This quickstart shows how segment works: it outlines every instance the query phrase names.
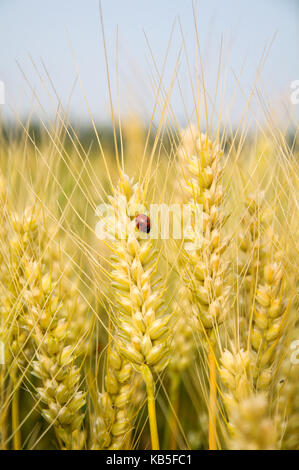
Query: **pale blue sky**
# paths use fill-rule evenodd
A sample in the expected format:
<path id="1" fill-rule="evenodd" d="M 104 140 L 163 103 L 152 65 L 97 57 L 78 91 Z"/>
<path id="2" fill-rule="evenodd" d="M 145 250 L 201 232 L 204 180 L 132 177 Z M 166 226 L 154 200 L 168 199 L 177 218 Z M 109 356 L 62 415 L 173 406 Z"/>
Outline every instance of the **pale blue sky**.
<path id="1" fill-rule="evenodd" d="M 32 94 L 16 63 L 18 61 L 45 109 L 46 113 L 53 114 L 54 107 L 47 95 L 29 58 L 29 53 L 45 78 L 40 59 L 45 63 L 62 102 L 66 104 L 76 76 L 76 69 L 69 42 L 71 42 L 92 114 L 98 120 L 109 120 L 107 85 L 101 33 L 98 0 L 0 0 L 0 42 L 1 46 L 0 79 L 6 84 L 6 102 L 24 116 L 32 107 Z M 255 79 L 257 68 L 265 46 L 276 36 L 258 84 L 259 89 L 272 104 L 289 95 L 290 83 L 299 77 L 299 11 L 298 0 L 199 0 L 197 4 L 199 36 L 205 66 L 208 91 L 212 97 L 215 89 L 221 37 L 223 37 L 225 54 L 223 63 L 227 68 L 226 84 L 227 106 L 234 93 L 236 82 L 235 77 L 243 70 L 231 115 L 238 118 L 242 111 L 246 98 Z M 192 69 L 194 73 L 194 24 L 191 0 L 103 0 L 104 23 L 111 71 L 113 96 L 115 100 L 116 28 L 119 32 L 119 68 L 121 103 L 122 112 L 126 113 L 134 108 L 148 116 L 154 103 L 152 76 L 155 72 L 144 34 L 145 30 L 160 71 L 162 66 L 174 18 L 180 17 Z M 178 20 L 175 25 L 173 40 L 166 68 L 165 87 L 169 85 L 181 42 Z M 83 122 L 88 115 L 80 87 L 77 83 L 70 104 L 71 115 Z M 185 59 L 183 53 L 179 74 L 183 94 L 188 113 L 192 112 L 192 96 Z M 183 119 L 184 108 L 178 87 L 174 87 L 172 105 L 178 117 Z M 8 106 L 4 105 L 4 113 L 8 115 Z M 35 110 L 39 109 L 35 101 Z"/>

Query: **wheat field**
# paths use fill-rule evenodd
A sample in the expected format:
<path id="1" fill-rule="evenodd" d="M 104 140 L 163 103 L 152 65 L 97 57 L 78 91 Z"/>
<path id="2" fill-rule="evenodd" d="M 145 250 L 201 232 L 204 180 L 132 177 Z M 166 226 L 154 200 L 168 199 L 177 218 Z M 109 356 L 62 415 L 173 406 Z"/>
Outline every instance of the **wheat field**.
<path id="1" fill-rule="evenodd" d="M 216 450 L 299 450 L 299 306 L 298 302 L 299 228 L 299 168 L 296 126 L 293 134 L 268 116 L 265 125 L 249 129 L 244 122 L 232 130 L 229 119 L 220 113 L 215 120 L 213 105 L 203 82 L 194 84 L 194 103 L 186 124 L 180 125 L 170 104 L 169 90 L 160 84 L 161 75 L 157 73 L 154 85 L 159 119 L 146 124 L 136 114 L 120 119 L 112 106 L 111 135 L 107 136 L 92 122 L 92 138 L 84 140 L 70 122 L 64 109 L 58 109 L 52 122 L 40 119 L 36 130 L 30 120 L 25 123 L 17 118 L 14 132 L 2 126 L 0 140 L 0 336 L 1 354 L 0 377 L 0 449 L 123 450 L 147 449 Z M 169 207 L 181 214 L 184 207 L 188 217 L 178 221 Z M 151 206 L 165 208 L 154 219 Z M 161 236 L 163 225 L 169 232 Z M 179 236 L 174 236 L 174 227 L 180 231 Z"/>

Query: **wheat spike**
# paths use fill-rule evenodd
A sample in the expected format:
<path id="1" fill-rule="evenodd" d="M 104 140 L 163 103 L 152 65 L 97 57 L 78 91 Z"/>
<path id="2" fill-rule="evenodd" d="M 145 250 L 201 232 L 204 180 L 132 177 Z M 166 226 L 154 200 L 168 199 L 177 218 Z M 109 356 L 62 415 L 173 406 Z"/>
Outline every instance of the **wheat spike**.
<path id="1" fill-rule="evenodd" d="M 273 421 L 268 415 L 268 408 L 266 396 L 261 393 L 259 394 L 250 396 L 250 397 L 241 401 L 239 405 L 234 411 L 232 417 L 232 422 L 234 433 L 230 443 L 230 449 L 235 450 L 276 450 L 276 441 L 277 439 L 275 425 Z"/>

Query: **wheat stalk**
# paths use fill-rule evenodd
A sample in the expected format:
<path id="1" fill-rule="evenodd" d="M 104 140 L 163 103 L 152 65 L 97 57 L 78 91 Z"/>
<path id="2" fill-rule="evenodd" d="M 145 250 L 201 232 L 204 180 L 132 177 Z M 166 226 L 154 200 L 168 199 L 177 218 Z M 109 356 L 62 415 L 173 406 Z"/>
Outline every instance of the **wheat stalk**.
<path id="1" fill-rule="evenodd" d="M 192 301 L 190 297 L 190 290 L 183 285 L 181 287 L 177 286 L 177 294 L 173 309 L 174 314 L 173 321 L 173 327 L 172 331 L 173 339 L 171 345 L 171 358 L 167 370 L 170 382 L 169 389 L 170 389 L 168 419 L 167 431 L 164 439 L 165 443 L 164 447 L 176 450 L 176 440 L 178 429 L 178 422 L 180 391 L 180 383 L 184 373 L 192 364 L 195 358 L 196 352 L 196 343 L 195 339 L 196 321 L 192 312 Z"/>

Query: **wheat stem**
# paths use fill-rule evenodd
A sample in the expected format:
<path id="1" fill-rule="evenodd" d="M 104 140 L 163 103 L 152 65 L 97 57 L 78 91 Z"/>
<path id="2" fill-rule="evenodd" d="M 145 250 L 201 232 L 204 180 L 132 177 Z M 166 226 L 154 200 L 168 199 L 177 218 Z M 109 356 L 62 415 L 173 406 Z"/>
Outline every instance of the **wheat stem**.
<path id="1" fill-rule="evenodd" d="M 149 367 L 144 364 L 141 368 L 141 373 L 143 377 L 146 386 L 148 407 L 148 413 L 149 419 L 151 440 L 152 446 L 152 450 L 159 450 L 159 441 L 157 424 L 155 402 L 155 386 L 152 374 Z"/>
<path id="2" fill-rule="evenodd" d="M 177 441 L 178 422 L 179 400 L 180 380 L 180 376 L 177 374 L 173 374 L 171 377 L 170 396 L 169 419 L 169 427 L 170 431 L 169 448 L 172 450 L 176 450 L 177 444 L 176 439 Z"/>
<path id="3" fill-rule="evenodd" d="M 209 401 L 209 450 L 217 450 L 217 444 L 216 419 L 217 397 L 217 389 L 216 366 L 216 362 L 214 349 L 211 343 L 209 346 L 208 364 L 209 362 L 209 384 L 210 388 Z"/>
<path id="4" fill-rule="evenodd" d="M 12 407 L 11 411 L 12 417 L 12 422 L 13 442 L 13 446 L 14 450 L 20 450 L 21 448 L 21 435 L 19 425 L 19 384 L 17 383 L 17 379 L 14 375 L 13 379 L 14 391 L 12 399 Z"/>

